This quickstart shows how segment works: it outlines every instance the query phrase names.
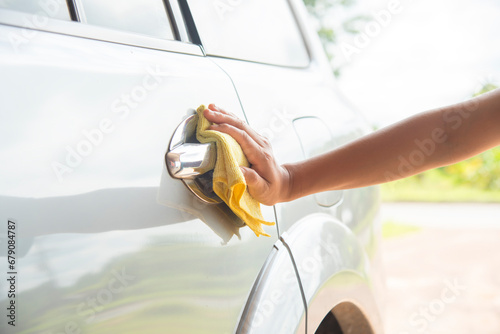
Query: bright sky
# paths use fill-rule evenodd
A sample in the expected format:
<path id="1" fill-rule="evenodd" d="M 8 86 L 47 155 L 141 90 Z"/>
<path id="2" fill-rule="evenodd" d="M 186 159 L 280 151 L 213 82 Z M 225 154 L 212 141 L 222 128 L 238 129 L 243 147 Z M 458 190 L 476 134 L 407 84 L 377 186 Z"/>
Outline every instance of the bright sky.
<path id="1" fill-rule="evenodd" d="M 418 112 L 465 100 L 487 81 L 500 85 L 500 2 L 496 0 L 401 0 L 401 12 L 393 15 L 389 24 L 382 28 L 378 35 L 370 38 L 368 46 L 359 48 L 359 54 L 354 54 L 344 67 L 339 83 L 340 88 L 366 116 L 371 123 L 381 126 L 389 124 Z M 358 0 L 356 12 L 372 13 L 388 7 L 389 0 Z M 339 42 L 356 46 L 351 37 L 342 36 Z"/>

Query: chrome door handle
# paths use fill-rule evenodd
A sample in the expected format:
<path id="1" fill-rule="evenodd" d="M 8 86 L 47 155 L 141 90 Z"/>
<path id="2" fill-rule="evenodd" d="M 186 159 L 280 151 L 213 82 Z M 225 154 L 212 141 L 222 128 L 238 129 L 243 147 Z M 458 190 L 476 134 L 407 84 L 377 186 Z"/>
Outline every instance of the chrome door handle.
<path id="1" fill-rule="evenodd" d="M 216 151 L 214 143 L 199 144 L 193 143 L 186 143 L 178 146 L 167 152 L 166 160 L 169 171 L 172 177 L 182 179 L 193 178 L 214 169 L 215 165 L 215 159 Z"/>
<path id="2" fill-rule="evenodd" d="M 195 114 L 183 120 L 176 129 L 170 141 L 169 147 L 165 157 L 166 166 L 170 175 L 174 178 L 181 179 L 191 192 L 201 200 L 207 203 L 219 203 L 223 201 L 213 192 L 212 186 L 212 177 L 213 173 L 207 173 L 215 168 L 216 150 L 215 143 L 199 143 L 196 139 L 196 126 L 197 118 Z"/>

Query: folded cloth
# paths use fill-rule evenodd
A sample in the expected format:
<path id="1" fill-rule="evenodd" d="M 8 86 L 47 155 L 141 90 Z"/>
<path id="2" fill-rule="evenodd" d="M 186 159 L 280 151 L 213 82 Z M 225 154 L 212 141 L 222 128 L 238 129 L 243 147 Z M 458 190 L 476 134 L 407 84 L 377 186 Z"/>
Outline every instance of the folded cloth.
<path id="1" fill-rule="evenodd" d="M 206 109 L 204 105 L 200 105 L 197 110 L 197 118 L 198 116 L 196 137 L 199 142 L 203 143 L 212 142 L 216 142 L 217 156 L 213 176 L 213 187 L 214 191 L 229 207 L 229 208 L 251 228 L 257 236 L 263 235 L 268 236 L 262 228 L 262 224 L 269 225 L 274 225 L 273 222 L 264 221 L 262 215 L 259 202 L 252 197 L 247 190 L 245 178 L 239 167 L 242 166 L 249 167 L 249 163 L 240 146 L 230 135 L 213 130 L 207 129 L 213 124 L 205 118 L 203 112 Z"/>

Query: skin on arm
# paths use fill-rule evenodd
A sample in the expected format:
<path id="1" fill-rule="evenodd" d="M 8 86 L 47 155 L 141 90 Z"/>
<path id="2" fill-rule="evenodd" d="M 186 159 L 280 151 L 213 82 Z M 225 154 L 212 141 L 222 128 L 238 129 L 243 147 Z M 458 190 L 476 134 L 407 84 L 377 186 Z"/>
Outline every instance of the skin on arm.
<path id="1" fill-rule="evenodd" d="M 414 175 L 426 170 L 451 164 L 466 159 L 493 147 L 500 145 L 500 88 L 466 102 L 429 111 L 419 114 L 377 131 L 329 152 L 307 160 L 292 164 L 278 165 L 274 159 L 271 147 L 268 141 L 235 116 L 211 104 L 205 112 L 207 119 L 215 123 L 212 129 L 227 133 L 235 138 L 242 148 L 252 168 L 242 168 L 251 195 L 263 204 L 269 205 L 328 190 L 337 190 L 363 187 L 382 183 Z"/>

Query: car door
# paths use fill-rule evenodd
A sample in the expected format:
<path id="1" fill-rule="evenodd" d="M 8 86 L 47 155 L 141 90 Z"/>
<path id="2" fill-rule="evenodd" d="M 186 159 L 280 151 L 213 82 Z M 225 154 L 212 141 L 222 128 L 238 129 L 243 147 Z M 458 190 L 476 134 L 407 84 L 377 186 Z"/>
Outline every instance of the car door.
<path id="1" fill-rule="evenodd" d="M 238 2 L 230 2 L 224 7 L 198 0 L 190 0 L 189 3 L 205 50 L 212 60 L 224 69 L 231 77 L 236 87 L 250 125 L 271 141 L 276 156 L 280 163 L 294 162 L 313 156 L 345 143 L 368 130 L 360 115 L 348 106 L 336 90 L 331 72 L 322 50 L 315 39 L 309 39 L 307 28 L 299 25 L 295 16 L 302 12 L 297 10 L 293 11 L 288 1 L 281 0 L 270 3 L 263 0 L 250 3 Z M 344 197 L 342 192 L 327 192 L 322 194 L 312 195 L 293 204 L 302 203 L 287 208 L 287 213 L 296 220 L 307 214 L 318 210 L 318 205 L 324 208 L 335 207 L 329 211 L 337 217 L 336 209 Z M 287 218 L 279 226 L 282 233 L 290 227 Z M 293 1 L 294 6 L 299 6 L 298 1 Z M 251 24 L 259 21 L 258 25 Z"/>
<path id="2" fill-rule="evenodd" d="M 0 87 L 2 94 L 0 133 L 0 203 L 2 272 L 13 272 L 15 296 L 0 295 L 2 310 L 15 303 L 15 327 L 2 320 L 0 332 L 48 333 L 231 333 L 236 329 L 253 285 L 268 257 L 276 252 L 277 226 L 263 227 L 271 237 L 258 238 L 233 215 L 224 204 L 212 205 L 201 202 L 180 180 L 172 178 L 167 171 L 164 159 L 171 138 L 177 127 L 198 105 L 216 102 L 244 119 L 239 98 L 229 77 L 192 42 L 180 9 L 174 0 L 163 9 L 163 1 L 150 0 L 155 12 L 141 10 L 137 1 L 117 2 L 80 1 L 69 7 L 60 1 L 51 7 L 0 9 Z M 13 267 L 7 269 L 8 224 L 15 225 L 15 257 Z M 159 37 L 137 27 L 148 21 L 159 22 L 164 33 Z M 263 211 L 266 219 L 274 220 L 272 209 L 268 208 Z M 2 279 L 1 292 L 11 287 Z M 116 18 L 124 15 L 127 19 L 118 23 Z M 65 12 L 56 15 L 46 8 Z"/>
<path id="3" fill-rule="evenodd" d="M 336 87 L 330 68 L 318 39 L 314 32 L 307 24 L 306 12 L 302 1 L 277 0 L 273 1 L 257 0 L 250 2 L 232 1 L 212 3 L 201 0 L 188 0 L 204 49 L 211 59 L 230 75 L 237 90 L 249 124 L 255 129 L 270 140 L 275 155 L 279 163 L 295 162 L 325 152 L 348 142 L 368 132 L 369 128 L 361 116 L 342 96 Z M 377 272 L 367 272 L 367 258 L 374 263 L 378 261 L 374 221 L 378 210 L 377 189 L 373 187 L 346 191 L 330 191 L 275 205 L 281 241 L 288 246 L 300 279 L 305 304 L 310 306 L 308 320 L 303 314 L 302 323 L 309 333 L 313 333 L 325 315 L 340 301 L 340 297 L 330 298 L 331 290 L 327 293 L 326 303 L 319 306 L 313 303 L 331 277 L 350 271 L 356 272 L 364 280 Z M 344 292 L 346 285 L 330 284 L 336 296 L 349 295 Z M 377 318 L 373 304 L 371 300 L 364 303 L 369 314 Z M 343 281 L 354 284 L 355 280 L 349 277 Z M 372 296 L 367 293 L 367 300 Z"/>

